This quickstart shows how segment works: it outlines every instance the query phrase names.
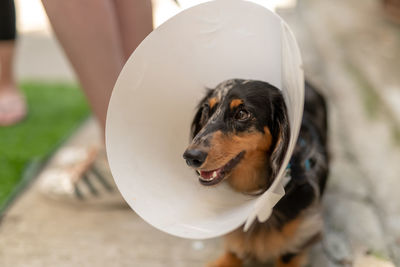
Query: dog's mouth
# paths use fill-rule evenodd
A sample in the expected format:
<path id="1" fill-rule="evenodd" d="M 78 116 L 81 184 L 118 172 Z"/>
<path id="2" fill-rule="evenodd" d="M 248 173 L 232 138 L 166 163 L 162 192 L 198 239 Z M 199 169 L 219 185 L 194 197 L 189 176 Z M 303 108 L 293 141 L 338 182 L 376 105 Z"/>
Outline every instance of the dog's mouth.
<path id="1" fill-rule="evenodd" d="M 230 172 L 240 161 L 243 157 L 246 151 L 242 151 L 236 156 L 223 166 L 217 169 L 211 170 L 210 171 L 196 170 L 199 175 L 199 182 L 203 185 L 208 186 L 215 185 L 221 182 L 224 178 L 228 176 Z"/>

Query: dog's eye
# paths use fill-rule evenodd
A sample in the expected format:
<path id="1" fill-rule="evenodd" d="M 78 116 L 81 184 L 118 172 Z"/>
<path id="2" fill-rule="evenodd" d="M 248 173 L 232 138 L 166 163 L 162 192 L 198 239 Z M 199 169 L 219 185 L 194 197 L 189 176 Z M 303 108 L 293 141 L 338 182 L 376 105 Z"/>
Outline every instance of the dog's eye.
<path id="1" fill-rule="evenodd" d="M 234 120 L 240 121 L 242 122 L 247 120 L 250 119 L 251 115 L 251 113 L 245 109 L 241 109 L 237 111 L 234 118 L 236 119 Z"/>

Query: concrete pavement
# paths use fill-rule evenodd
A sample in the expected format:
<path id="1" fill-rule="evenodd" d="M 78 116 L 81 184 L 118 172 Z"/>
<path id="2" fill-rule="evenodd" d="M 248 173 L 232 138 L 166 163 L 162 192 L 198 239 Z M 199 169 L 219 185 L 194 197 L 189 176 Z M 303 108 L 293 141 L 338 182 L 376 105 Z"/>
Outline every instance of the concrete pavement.
<path id="1" fill-rule="evenodd" d="M 331 151 L 332 155 L 331 173 L 326 194 L 324 198 L 325 234 L 323 241 L 313 248 L 311 266 L 320 267 L 354 266 L 359 267 L 400 266 L 400 178 L 399 114 L 400 71 L 400 27 L 387 22 L 380 8 L 380 2 L 372 0 L 338 0 L 334 2 L 326 0 L 302 0 L 296 10 L 280 12 L 292 27 L 301 46 L 306 74 L 321 88 L 329 101 Z M 0 266 L 200 266 L 218 256 L 222 250 L 222 242 L 218 239 L 199 241 L 185 240 L 166 235 L 148 225 L 126 206 L 118 195 L 111 204 L 102 206 L 68 204 L 50 200 L 41 196 L 36 182 L 12 207 L 0 226 Z M 70 142 L 77 144 L 100 139 L 92 137 L 98 133 L 93 122 L 88 122 Z"/>

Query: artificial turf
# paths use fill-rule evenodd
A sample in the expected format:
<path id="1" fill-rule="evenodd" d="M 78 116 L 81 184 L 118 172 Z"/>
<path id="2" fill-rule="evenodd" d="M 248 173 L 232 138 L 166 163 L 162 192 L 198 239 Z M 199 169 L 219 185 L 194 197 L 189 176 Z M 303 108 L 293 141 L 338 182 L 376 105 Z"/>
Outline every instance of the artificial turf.
<path id="1" fill-rule="evenodd" d="M 89 114 L 89 109 L 85 99 L 81 91 L 76 85 L 65 83 L 48 83 L 31 81 L 21 83 L 21 88 L 25 93 L 29 109 L 28 115 L 24 121 L 14 126 L 8 127 L 0 127 L 0 214 L 11 200 L 29 179 L 36 175 L 38 168 L 55 149 Z"/>

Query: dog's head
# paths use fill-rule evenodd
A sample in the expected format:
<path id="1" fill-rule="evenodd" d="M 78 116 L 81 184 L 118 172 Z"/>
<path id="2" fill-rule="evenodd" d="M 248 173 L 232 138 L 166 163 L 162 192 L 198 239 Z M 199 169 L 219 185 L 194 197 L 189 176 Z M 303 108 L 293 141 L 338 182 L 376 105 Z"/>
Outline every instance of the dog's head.
<path id="1" fill-rule="evenodd" d="M 232 187 L 241 192 L 248 192 L 269 187 L 281 164 L 288 145 L 290 131 L 285 103 L 281 92 L 276 88 L 268 83 L 259 81 L 234 79 L 223 82 L 214 89 L 209 90 L 204 98 L 200 103 L 191 128 L 192 141 L 183 155 L 188 165 L 198 171 L 200 183 L 204 185 L 214 185 L 227 178 Z"/>

